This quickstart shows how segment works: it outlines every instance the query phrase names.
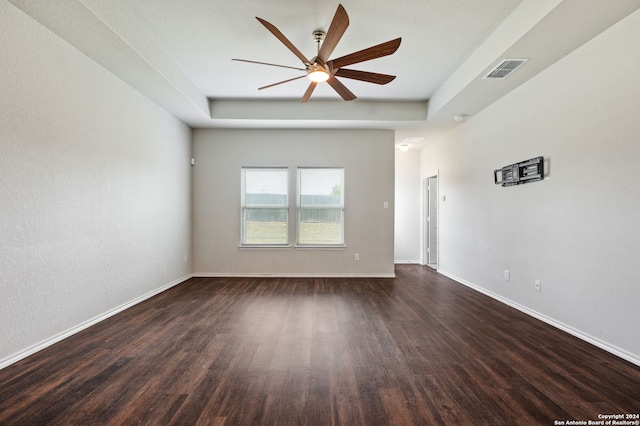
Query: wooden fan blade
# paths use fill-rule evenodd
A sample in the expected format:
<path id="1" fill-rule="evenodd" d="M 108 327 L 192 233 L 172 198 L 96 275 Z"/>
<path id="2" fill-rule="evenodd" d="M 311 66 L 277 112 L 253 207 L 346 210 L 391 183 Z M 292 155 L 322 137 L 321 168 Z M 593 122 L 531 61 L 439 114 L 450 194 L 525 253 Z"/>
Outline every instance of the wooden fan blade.
<path id="1" fill-rule="evenodd" d="M 303 103 L 307 103 L 310 98 L 314 90 L 318 83 L 312 81 L 304 94 L 300 102 Z"/>
<path id="2" fill-rule="evenodd" d="M 356 96 L 345 86 L 338 80 L 332 76 L 326 82 L 346 101 L 348 101 L 356 99 Z"/>
<path id="3" fill-rule="evenodd" d="M 349 69 L 339 68 L 335 73 L 336 76 L 341 77 L 358 80 L 366 82 L 378 84 L 382 85 L 387 84 L 392 81 L 396 78 L 396 76 L 378 73 L 361 71 Z"/>
<path id="4" fill-rule="evenodd" d="M 261 90 L 279 85 L 285 83 L 296 80 L 306 77 L 306 73 L 305 75 L 300 76 L 289 79 L 275 83 L 265 86 L 258 88 L 258 90 Z"/>
<path id="5" fill-rule="evenodd" d="M 333 60 L 326 63 L 333 69 L 335 69 L 354 64 L 390 55 L 394 53 L 398 48 L 401 42 L 401 37 L 393 40 L 374 46 L 362 50 Z"/>
<path id="6" fill-rule="evenodd" d="M 272 24 L 258 17 L 255 18 L 261 23 L 287 47 L 292 52 L 305 64 L 309 64 L 309 61 L 289 40 Z"/>
<path id="7" fill-rule="evenodd" d="M 342 5 L 340 4 L 337 9 L 333 19 L 326 34 L 317 57 L 325 64 L 349 25 L 349 18 L 346 11 Z"/>
<path id="8" fill-rule="evenodd" d="M 251 63 L 277 67 L 293 69 L 302 71 L 306 71 L 306 69 L 304 68 L 294 67 L 283 65 L 268 63 L 256 61 L 240 59 L 232 59 L 233 61 L 237 61 Z"/>

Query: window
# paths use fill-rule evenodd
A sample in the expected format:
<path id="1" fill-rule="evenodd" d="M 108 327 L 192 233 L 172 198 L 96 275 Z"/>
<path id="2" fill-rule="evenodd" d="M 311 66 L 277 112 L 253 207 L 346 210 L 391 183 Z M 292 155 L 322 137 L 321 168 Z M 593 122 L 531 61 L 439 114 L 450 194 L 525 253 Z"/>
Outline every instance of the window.
<path id="1" fill-rule="evenodd" d="M 344 245 L 344 168 L 298 168 L 298 201 L 297 244 L 302 245 Z"/>
<path id="2" fill-rule="evenodd" d="M 288 168 L 242 168 L 242 228 L 241 245 L 288 245 Z"/>

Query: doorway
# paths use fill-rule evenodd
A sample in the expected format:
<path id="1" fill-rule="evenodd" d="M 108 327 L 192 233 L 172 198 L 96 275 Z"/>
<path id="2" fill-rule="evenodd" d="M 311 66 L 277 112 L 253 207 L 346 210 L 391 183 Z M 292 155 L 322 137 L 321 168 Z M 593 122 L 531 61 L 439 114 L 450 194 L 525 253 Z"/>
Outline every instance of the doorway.
<path id="1" fill-rule="evenodd" d="M 437 173 L 424 179 L 423 183 L 424 195 L 424 229 L 423 242 L 424 252 L 423 254 L 424 264 L 437 270 L 439 261 L 438 258 L 438 176 Z"/>

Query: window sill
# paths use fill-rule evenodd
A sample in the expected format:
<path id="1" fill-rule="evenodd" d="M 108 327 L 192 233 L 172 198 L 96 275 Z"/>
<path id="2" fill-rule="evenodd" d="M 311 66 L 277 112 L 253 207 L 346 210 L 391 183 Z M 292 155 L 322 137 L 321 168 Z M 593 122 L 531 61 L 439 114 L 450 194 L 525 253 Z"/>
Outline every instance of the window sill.
<path id="1" fill-rule="evenodd" d="M 241 250 L 289 250 L 291 249 L 291 245 L 285 244 L 287 245 L 261 245 L 255 244 L 257 245 L 240 245 L 239 248 Z"/>
<path id="2" fill-rule="evenodd" d="M 295 250 L 345 250 L 347 246 L 345 245 L 296 245 L 294 246 Z"/>
<path id="3" fill-rule="evenodd" d="M 345 245 L 292 245 L 294 246 L 288 244 L 284 245 L 263 245 L 257 244 L 255 245 L 240 245 L 237 247 L 241 250 L 290 250 L 292 247 L 296 250 L 318 250 L 337 251 L 346 250 L 347 246 Z"/>

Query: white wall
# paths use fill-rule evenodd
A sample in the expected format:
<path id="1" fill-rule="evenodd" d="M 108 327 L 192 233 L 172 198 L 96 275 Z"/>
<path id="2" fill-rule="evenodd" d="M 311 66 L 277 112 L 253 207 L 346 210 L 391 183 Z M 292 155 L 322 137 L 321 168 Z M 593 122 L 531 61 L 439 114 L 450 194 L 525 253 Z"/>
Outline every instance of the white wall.
<path id="1" fill-rule="evenodd" d="M 183 260 L 184 254 L 190 255 L 190 129 L 6 2 L 0 3 L 0 173 L 0 368 L 113 310 L 189 275 L 191 266 Z"/>
<path id="2" fill-rule="evenodd" d="M 194 170 L 194 274 L 199 275 L 285 275 L 346 276 L 358 275 L 375 276 L 393 276 L 394 168 L 394 135 L 392 131 L 268 130 L 229 130 L 199 129 L 194 131 L 193 146 L 196 163 Z M 290 188 L 290 240 L 295 243 L 295 175 L 297 166 L 343 166 L 345 170 L 345 250 L 302 250 L 293 248 L 284 250 L 240 250 L 240 179 L 242 166 L 288 166 L 292 177 Z M 354 261 L 354 253 L 360 254 L 360 261 Z M 389 209 L 382 209 L 385 201 L 389 203 Z"/>
<path id="3" fill-rule="evenodd" d="M 640 12 L 636 12 L 462 125 L 442 140 L 427 146 L 421 153 L 421 173 L 439 169 L 440 194 L 447 196 L 440 209 L 440 271 L 501 298 L 635 362 L 640 364 L 640 318 L 638 304 L 640 297 L 640 228 L 638 222 L 640 207 L 640 168 L 637 161 L 640 155 L 638 108 L 640 97 L 639 63 Z M 493 169 L 537 156 L 544 156 L 549 162 L 549 176 L 545 181 L 507 188 L 493 185 Z M 542 292 L 533 291 L 536 278 L 542 281 Z M 503 280 L 504 269 L 511 270 L 511 281 Z"/>
<path id="4" fill-rule="evenodd" d="M 420 168 L 420 150 L 411 150 L 404 152 L 396 150 L 395 159 L 395 237 L 394 242 L 395 252 L 394 257 L 396 263 L 420 263 L 421 259 L 420 249 L 421 239 L 420 231 L 421 193 Z"/>

